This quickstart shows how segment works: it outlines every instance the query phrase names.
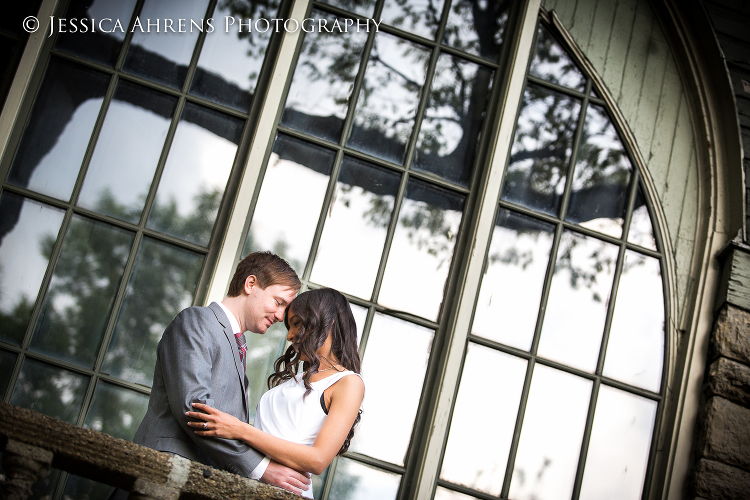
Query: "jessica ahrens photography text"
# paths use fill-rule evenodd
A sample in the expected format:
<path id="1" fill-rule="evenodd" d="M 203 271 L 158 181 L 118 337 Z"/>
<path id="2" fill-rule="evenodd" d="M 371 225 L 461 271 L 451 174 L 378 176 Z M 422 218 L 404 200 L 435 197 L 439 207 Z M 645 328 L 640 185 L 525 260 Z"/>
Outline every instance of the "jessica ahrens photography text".
<path id="1" fill-rule="evenodd" d="M 118 19 L 104 18 L 100 19 L 86 18 L 61 18 L 50 16 L 49 37 L 56 33 L 87 33 L 96 32 L 111 33 L 139 32 L 173 33 L 212 32 L 216 30 L 243 32 L 266 32 L 270 30 L 292 32 L 301 30 L 305 32 L 315 32 L 342 33 L 378 30 L 380 22 L 370 19 L 336 19 L 332 21 L 325 19 L 306 18 L 301 21 L 294 19 L 271 18 L 245 19 L 231 16 L 196 20 L 192 19 L 173 19 L 169 18 L 147 19 L 136 17 L 130 29 Z M 39 20 L 31 15 L 23 21 L 23 27 L 28 32 L 35 32 L 39 27 Z"/>

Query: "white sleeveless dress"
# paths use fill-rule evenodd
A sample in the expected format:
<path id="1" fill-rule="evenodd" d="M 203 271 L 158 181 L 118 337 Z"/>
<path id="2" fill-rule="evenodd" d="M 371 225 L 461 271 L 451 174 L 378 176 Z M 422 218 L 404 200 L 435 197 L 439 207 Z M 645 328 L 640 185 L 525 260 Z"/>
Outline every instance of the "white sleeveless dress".
<path id="1" fill-rule="evenodd" d="M 262 395 L 257 406 L 254 426 L 263 431 L 280 438 L 296 443 L 311 446 L 314 442 L 327 416 L 321 405 L 321 397 L 324 391 L 343 377 L 350 375 L 360 375 L 350 371 L 342 371 L 315 382 L 311 382 L 312 391 L 304 398 L 306 389 L 302 380 L 304 374 L 300 374 L 271 389 Z M 313 498 L 312 487 L 302 494 L 308 498 Z"/>

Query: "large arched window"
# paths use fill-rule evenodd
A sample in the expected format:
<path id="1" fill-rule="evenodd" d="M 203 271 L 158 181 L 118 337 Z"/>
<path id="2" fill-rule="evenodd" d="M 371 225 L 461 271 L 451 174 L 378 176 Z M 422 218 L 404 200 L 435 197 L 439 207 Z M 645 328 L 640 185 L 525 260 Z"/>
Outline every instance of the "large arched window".
<path id="1" fill-rule="evenodd" d="M 661 277 L 662 259 L 638 170 L 596 88 L 552 35 L 546 23 L 540 21 L 490 243 L 440 473 L 436 499 L 486 498 L 541 499 L 641 498 L 648 479 L 648 465 L 653 456 L 655 424 L 662 399 L 665 350 L 665 292 Z"/>

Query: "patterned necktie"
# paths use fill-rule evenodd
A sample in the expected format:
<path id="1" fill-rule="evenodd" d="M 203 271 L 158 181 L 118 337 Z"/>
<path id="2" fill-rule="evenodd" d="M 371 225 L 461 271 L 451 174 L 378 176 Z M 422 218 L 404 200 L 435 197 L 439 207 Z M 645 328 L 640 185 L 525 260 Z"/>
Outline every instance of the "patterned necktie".
<path id="1" fill-rule="evenodd" d="M 236 340 L 239 350 L 239 354 L 240 358 L 243 363 L 243 366 L 246 370 L 246 356 L 247 344 L 246 339 L 243 333 L 236 333 L 235 336 Z"/>

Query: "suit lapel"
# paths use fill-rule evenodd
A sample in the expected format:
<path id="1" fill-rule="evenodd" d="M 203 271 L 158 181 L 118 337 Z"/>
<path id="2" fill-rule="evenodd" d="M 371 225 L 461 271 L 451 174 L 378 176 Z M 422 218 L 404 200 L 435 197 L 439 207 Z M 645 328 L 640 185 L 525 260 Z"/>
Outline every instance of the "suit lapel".
<path id="1" fill-rule="evenodd" d="M 222 327 L 230 349 L 232 353 L 243 399 L 243 406 L 248 410 L 247 392 L 247 388 L 245 385 L 245 373 L 243 364 L 239 356 L 239 351 L 234 333 L 231 328 L 231 324 L 224 311 L 219 305 L 214 302 L 209 305 L 209 306 L 216 316 L 219 323 Z"/>

